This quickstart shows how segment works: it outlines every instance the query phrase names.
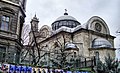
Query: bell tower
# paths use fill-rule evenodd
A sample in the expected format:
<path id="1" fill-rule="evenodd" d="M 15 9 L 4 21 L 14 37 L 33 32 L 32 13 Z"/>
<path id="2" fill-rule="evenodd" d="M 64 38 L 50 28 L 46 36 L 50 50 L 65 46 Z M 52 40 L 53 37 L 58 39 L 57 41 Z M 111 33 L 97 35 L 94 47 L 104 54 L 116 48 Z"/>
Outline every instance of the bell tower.
<path id="1" fill-rule="evenodd" d="M 39 20 L 36 16 L 36 13 L 35 16 L 33 18 L 30 23 L 31 23 L 31 31 L 37 32 L 38 30 L 38 26 Z"/>
<path id="2" fill-rule="evenodd" d="M 38 26 L 39 20 L 36 16 L 36 13 L 35 16 L 34 15 L 33 20 L 32 18 L 30 24 L 31 22 L 31 29 L 29 35 L 29 44 L 31 44 L 34 39 L 33 38 L 33 32 L 36 37 L 39 32 L 38 31 Z"/>

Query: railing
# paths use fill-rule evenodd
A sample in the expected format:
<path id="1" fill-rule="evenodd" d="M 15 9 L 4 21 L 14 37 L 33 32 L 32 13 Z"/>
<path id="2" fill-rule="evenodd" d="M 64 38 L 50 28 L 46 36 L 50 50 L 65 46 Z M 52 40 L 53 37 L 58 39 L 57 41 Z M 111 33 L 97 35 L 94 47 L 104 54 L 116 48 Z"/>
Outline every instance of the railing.
<path id="1" fill-rule="evenodd" d="M 80 59 L 76 61 L 75 59 L 74 61 L 70 63 L 70 66 L 74 68 L 81 68 L 92 67 L 96 65 L 95 62 L 95 58 L 90 58 L 92 59 L 88 58 L 90 59 L 84 58 L 81 60 Z"/>
<path id="2" fill-rule="evenodd" d="M 95 65 L 93 60 L 90 60 L 86 61 L 80 62 L 78 67 L 80 68 L 87 67 L 91 67 Z"/>

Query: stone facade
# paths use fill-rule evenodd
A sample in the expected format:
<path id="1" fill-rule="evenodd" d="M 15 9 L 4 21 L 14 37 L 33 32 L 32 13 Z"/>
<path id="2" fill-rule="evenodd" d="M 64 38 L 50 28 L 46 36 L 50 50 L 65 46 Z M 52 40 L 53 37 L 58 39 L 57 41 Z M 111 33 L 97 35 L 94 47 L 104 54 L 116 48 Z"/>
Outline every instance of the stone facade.
<path id="1" fill-rule="evenodd" d="M 101 60 L 104 62 L 105 59 L 103 58 L 109 54 L 114 58 L 115 58 L 114 40 L 115 37 L 110 35 L 110 33 L 109 29 L 107 25 L 103 19 L 97 16 L 94 16 L 89 19 L 86 23 L 82 25 L 73 17 L 68 15 L 68 13 L 65 13 L 65 15 L 60 17 L 54 22 L 52 24 L 52 28 L 46 25 L 42 26 L 38 32 L 38 23 L 36 29 L 35 27 L 33 28 L 37 30 L 34 32 L 30 32 L 30 40 L 29 45 L 37 51 L 34 52 L 36 52 L 36 56 L 38 56 L 38 51 L 37 49 L 39 49 L 40 54 L 42 55 L 46 53 L 43 57 L 42 56 L 37 64 L 42 66 L 42 64 L 46 64 L 54 67 L 53 60 L 60 64 L 61 64 L 62 59 L 61 55 L 62 53 L 66 55 L 66 54 L 70 54 L 63 59 L 65 62 L 67 59 L 67 63 L 70 63 L 72 59 L 76 60 L 80 58 L 85 58 L 88 60 L 95 57 L 96 56 L 96 52 L 98 52 L 100 60 Z M 36 16 L 32 19 L 32 23 L 34 19 L 34 21 L 39 22 Z M 35 40 L 35 37 L 37 42 L 39 48 L 38 48 L 36 49 Z M 35 25 L 31 23 L 31 27 Z M 33 33 L 36 35 L 33 38 Z M 32 61 L 32 57 L 29 61 L 31 62 Z M 65 47 L 68 45 L 69 45 L 67 48 Z M 57 58 L 59 59 L 56 59 Z"/>
<path id="2" fill-rule="evenodd" d="M 1 0 L 0 3 L 0 62 L 15 63 L 19 63 L 20 56 L 20 52 L 22 48 L 21 37 L 21 33 L 24 21 L 25 16 L 26 18 L 25 12 L 25 8 L 26 0 Z"/>

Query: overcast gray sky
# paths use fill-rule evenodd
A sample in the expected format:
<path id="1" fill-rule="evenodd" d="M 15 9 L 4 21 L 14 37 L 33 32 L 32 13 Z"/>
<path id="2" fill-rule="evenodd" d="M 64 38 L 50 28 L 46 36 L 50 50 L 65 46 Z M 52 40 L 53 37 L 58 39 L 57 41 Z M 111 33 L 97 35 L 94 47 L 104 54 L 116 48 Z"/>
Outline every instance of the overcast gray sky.
<path id="1" fill-rule="evenodd" d="M 36 12 L 37 18 L 38 16 L 40 22 L 39 23 L 39 27 L 41 27 L 43 25 L 47 25 L 51 26 L 51 23 L 55 21 L 59 16 L 63 15 L 64 11 L 64 9 L 67 9 L 69 14 L 70 15 L 74 17 L 82 24 L 83 24 L 88 21 L 89 18 L 95 15 L 99 16 L 104 19 L 108 26 L 110 30 L 111 35 L 112 35 L 116 36 L 116 33 L 115 33 L 120 27 L 120 0 L 27 0 L 26 15 L 27 15 L 26 20 L 26 24 L 30 24 L 31 17 L 32 18 L 35 14 Z M 117 36 L 117 38 L 115 40 L 115 47 L 120 47 L 118 43 L 120 43 L 117 41 L 120 41 L 120 36 Z"/>

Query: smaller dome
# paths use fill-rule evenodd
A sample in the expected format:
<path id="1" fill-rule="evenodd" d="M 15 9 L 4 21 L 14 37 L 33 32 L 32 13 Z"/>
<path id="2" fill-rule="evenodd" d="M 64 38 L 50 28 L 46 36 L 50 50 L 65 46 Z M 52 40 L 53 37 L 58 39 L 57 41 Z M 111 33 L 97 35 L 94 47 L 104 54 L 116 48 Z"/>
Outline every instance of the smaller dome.
<path id="1" fill-rule="evenodd" d="M 100 48 L 104 47 L 108 48 L 112 48 L 112 44 L 107 40 L 102 38 L 97 38 L 96 40 L 95 38 L 92 44 L 92 48 Z"/>
<path id="2" fill-rule="evenodd" d="M 68 43 L 67 45 L 66 43 L 65 50 L 79 50 L 76 45 L 72 43 Z"/>

